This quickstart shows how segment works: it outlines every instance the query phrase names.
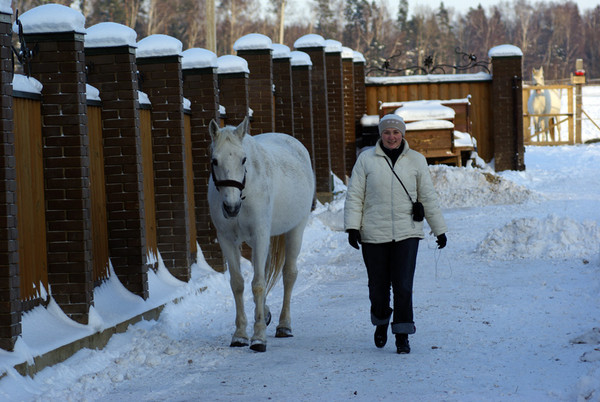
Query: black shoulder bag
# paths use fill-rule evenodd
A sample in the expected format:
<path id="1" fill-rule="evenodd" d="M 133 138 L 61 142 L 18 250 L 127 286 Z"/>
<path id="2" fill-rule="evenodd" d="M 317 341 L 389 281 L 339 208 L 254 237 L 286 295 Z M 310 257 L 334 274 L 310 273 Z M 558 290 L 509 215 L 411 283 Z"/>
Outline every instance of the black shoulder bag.
<path id="1" fill-rule="evenodd" d="M 409 193 L 401 180 L 394 170 L 389 160 L 386 157 L 386 161 L 392 172 L 397 179 L 400 183 L 408 196 L 412 204 L 412 216 L 414 221 L 419 222 L 423 221 L 424 217 L 424 207 L 422 203 L 418 201 L 414 203 Z"/>

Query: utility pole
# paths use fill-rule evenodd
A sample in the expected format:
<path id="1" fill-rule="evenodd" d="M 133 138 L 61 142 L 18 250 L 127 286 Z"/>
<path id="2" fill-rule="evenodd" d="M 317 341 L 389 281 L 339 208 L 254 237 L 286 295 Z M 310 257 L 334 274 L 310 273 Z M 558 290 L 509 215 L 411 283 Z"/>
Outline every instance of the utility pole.
<path id="1" fill-rule="evenodd" d="M 216 28 L 215 5 L 215 0 L 206 0 L 206 48 L 216 54 L 217 50 L 216 39 Z"/>
<path id="2" fill-rule="evenodd" d="M 284 31 L 285 5 L 285 0 L 281 0 L 279 18 L 280 16 L 279 35 L 279 43 L 282 44 L 284 43 Z"/>

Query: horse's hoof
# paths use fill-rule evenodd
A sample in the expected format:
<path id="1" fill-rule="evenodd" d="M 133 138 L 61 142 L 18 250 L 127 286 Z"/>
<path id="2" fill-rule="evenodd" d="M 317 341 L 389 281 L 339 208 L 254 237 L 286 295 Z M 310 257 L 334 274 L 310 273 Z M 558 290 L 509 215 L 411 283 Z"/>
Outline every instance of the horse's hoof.
<path id="1" fill-rule="evenodd" d="M 233 337 L 232 341 L 231 342 L 230 347 L 245 347 L 249 345 L 248 339 L 240 337 Z"/>
<path id="2" fill-rule="evenodd" d="M 275 337 L 280 338 L 293 337 L 292 331 L 290 328 L 280 327 L 282 328 L 277 328 L 276 332 Z"/>
<path id="3" fill-rule="evenodd" d="M 270 324 L 272 317 L 272 316 L 269 310 L 267 310 L 267 313 L 265 319 L 266 326 L 268 326 Z"/>
<path id="4" fill-rule="evenodd" d="M 258 352 L 266 352 L 266 343 L 264 343 L 261 341 L 253 341 L 253 342 L 250 347 L 251 350 Z"/>

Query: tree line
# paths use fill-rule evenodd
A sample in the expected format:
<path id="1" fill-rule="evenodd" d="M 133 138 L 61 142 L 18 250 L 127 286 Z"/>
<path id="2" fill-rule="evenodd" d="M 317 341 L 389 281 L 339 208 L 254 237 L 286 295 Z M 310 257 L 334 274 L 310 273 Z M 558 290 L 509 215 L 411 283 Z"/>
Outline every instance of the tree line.
<path id="1" fill-rule="evenodd" d="M 233 44 L 240 36 L 255 32 L 269 36 L 276 43 L 282 43 L 293 49 L 294 40 L 308 33 L 317 33 L 325 38 L 339 41 L 344 45 L 363 54 L 367 62 L 368 75 L 399 75 L 429 72 L 428 68 L 441 67 L 431 72 L 463 72 L 447 66 L 463 66 L 470 63 L 486 66 L 488 52 L 492 47 L 503 44 L 513 44 L 523 51 L 524 80 L 528 81 L 533 67 L 543 67 L 546 80 L 567 80 L 574 70 L 576 59 L 583 59 L 587 79 L 600 78 L 600 5 L 583 13 L 574 1 L 533 3 L 527 0 L 506 1 L 486 9 L 480 5 L 470 8 L 465 15 L 445 6 L 442 0 L 436 9 L 420 6 L 409 16 L 409 0 L 400 0 L 397 9 L 391 11 L 385 2 L 361 0 L 315 0 L 311 3 L 304 3 L 301 11 L 286 11 L 290 7 L 289 0 L 216 0 L 216 21 L 217 55 L 234 54 Z M 182 41 L 184 49 L 192 47 L 206 47 L 206 0 L 57 0 L 52 2 L 80 9 L 86 18 L 86 26 L 108 21 L 124 24 L 136 30 L 139 39 L 152 34 L 170 35 Z M 12 7 L 21 14 L 29 9 L 49 2 L 45 0 L 14 0 Z M 464 72 L 486 71 L 484 67 L 472 67 Z"/>

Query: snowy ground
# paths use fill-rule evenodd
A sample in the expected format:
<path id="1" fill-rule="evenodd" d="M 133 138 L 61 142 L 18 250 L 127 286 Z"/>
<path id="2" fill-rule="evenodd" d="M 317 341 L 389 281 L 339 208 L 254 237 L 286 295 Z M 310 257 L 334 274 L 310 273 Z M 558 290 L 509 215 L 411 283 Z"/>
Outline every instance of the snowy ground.
<path id="1" fill-rule="evenodd" d="M 350 248 L 342 231 L 343 189 L 334 203 L 318 206 L 305 233 L 299 276 L 292 301 L 293 339 L 274 338 L 275 325 L 269 326 L 267 353 L 228 347 L 234 327 L 234 307 L 227 275 L 213 272 L 201 259 L 194 267 L 191 284 L 177 283 L 162 270 L 152 278 L 151 291 L 169 297 L 185 295 L 178 303 L 169 303 L 158 321 L 144 321 L 130 327 L 126 333 L 114 335 L 104 350 L 82 350 L 65 362 L 43 370 L 33 378 L 19 376 L 11 367 L 13 360 L 39 354 L 51 336 L 39 326 L 44 318 L 59 332 L 95 331 L 118 319 L 115 304 L 138 303 L 112 280 L 95 291 L 96 305 L 90 327 L 65 323 L 57 310 L 29 312 L 24 318 L 24 335 L 17 352 L 0 354 L 0 366 L 7 374 L 0 382 L 0 400 L 49 401 L 108 401 L 275 400 L 298 401 L 328 400 L 565 401 L 600 401 L 600 180 L 599 176 L 600 144 L 556 147 L 527 147 L 525 158 L 527 171 L 496 174 L 473 169 L 438 166 L 431 168 L 449 230 L 447 248 L 437 251 L 432 235 L 421 242 L 414 291 L 416 334 L 411 337 L 412 354 L 396 355 L 393 340 L 382 350 L 373 345 L 365 272 L 359 251 Z M 275 286 L 268 300 L 275 318 L 281 304 L 282 286 Z M 253 316 L 250 290 L 246 295 L 248 316 Z M 600 137 L 600 132 L 586 131 L 587 138 Z M 250 280 L 250 264 L 244 261 L 245 270 Z"/>

